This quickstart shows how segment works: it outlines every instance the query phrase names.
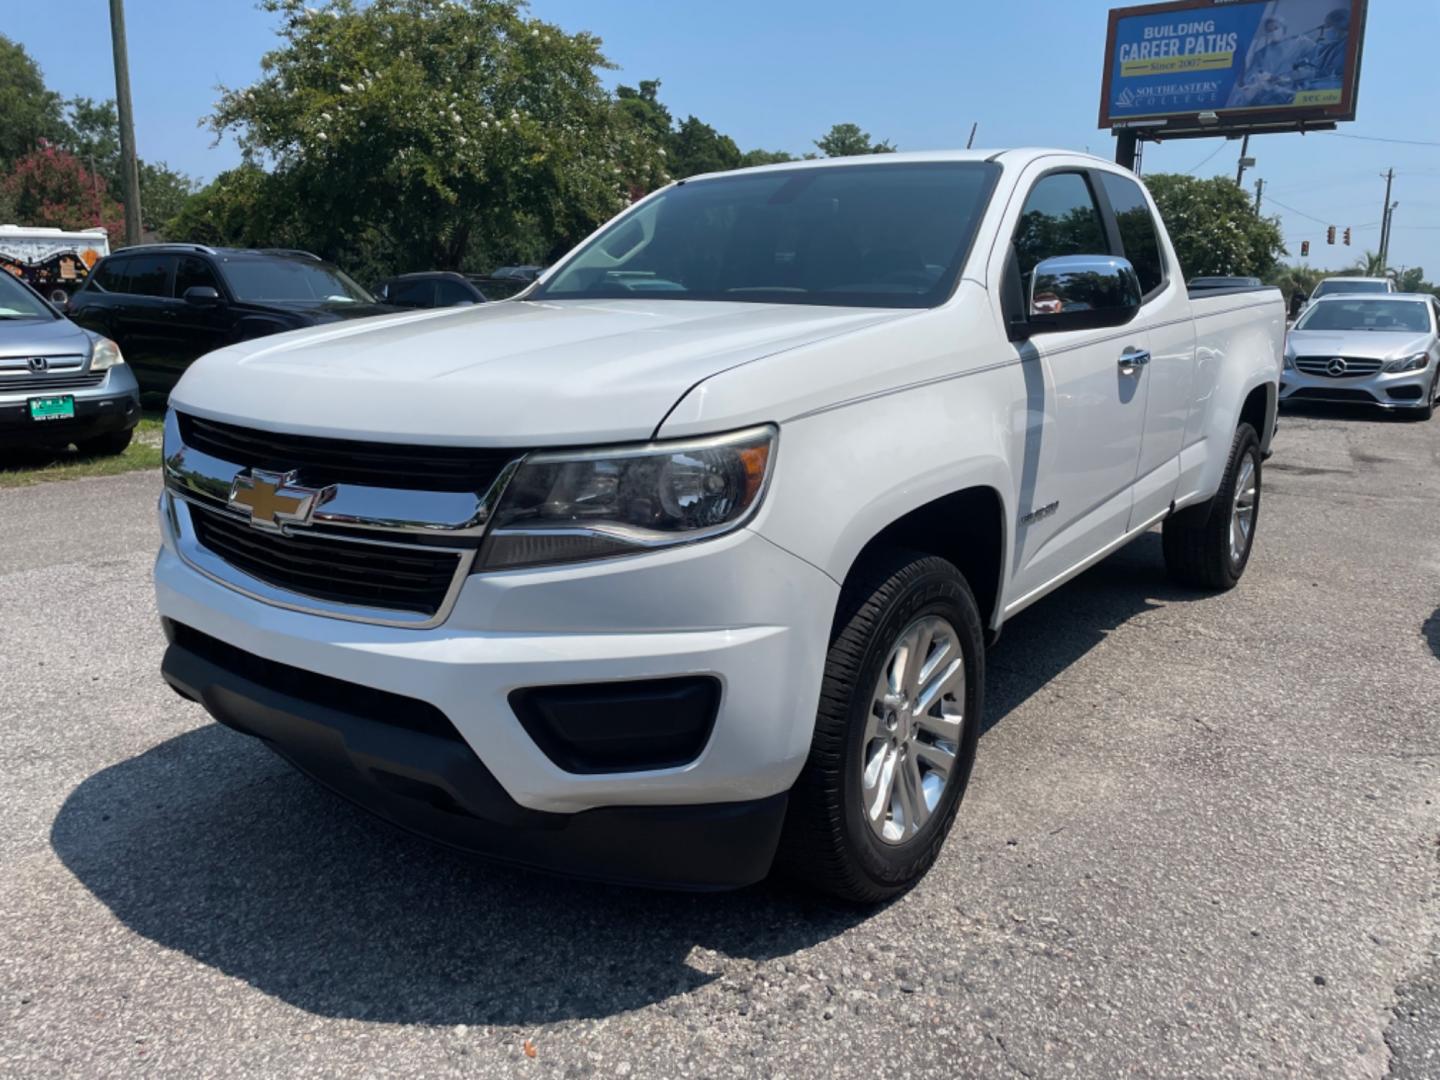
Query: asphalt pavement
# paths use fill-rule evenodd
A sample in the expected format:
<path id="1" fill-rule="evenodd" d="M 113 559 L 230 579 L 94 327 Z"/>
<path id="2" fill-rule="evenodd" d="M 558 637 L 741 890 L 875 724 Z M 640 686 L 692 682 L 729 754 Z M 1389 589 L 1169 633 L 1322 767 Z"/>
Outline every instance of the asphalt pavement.
<path id="1" fill-rule="evenodd" d="M 991 656 L 988 723 L 970 791 L 939 865 L 914 892 L 879 910 L 848 909 L 778 883 L 720 896 L 667 895 L 576 883 L 488 865 L 402 835 L 318 789 L 251 740 L 218 727 L 163 686 L 150 579 L 158 477 L 145 473 L 0 492 L 0 1074 L 19 1077 L 204 1076 L 1328 1077 L 1440 1077 L 1440 419 L 1425 426 L 1359 412 L 1286 415 L 1266 472 L 1257 550 L 1239 589 L 1207 597 L 1168 585 L 1152 533 L 1014 620 Z"/>

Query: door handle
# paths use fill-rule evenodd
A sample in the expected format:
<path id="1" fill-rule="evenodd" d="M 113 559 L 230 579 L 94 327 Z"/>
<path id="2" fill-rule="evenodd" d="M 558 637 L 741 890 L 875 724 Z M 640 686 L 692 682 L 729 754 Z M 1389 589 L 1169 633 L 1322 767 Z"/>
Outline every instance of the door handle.
<path id="1" fill-rule="evenodd" d="M 1119 357 L 1118 365 L 1122 373 L 1128 375 L 1134 373 L 1137 369 L 1148 365 L 1151 360 L 1151 353 L 1147 350 L 1128 350 Z"/>

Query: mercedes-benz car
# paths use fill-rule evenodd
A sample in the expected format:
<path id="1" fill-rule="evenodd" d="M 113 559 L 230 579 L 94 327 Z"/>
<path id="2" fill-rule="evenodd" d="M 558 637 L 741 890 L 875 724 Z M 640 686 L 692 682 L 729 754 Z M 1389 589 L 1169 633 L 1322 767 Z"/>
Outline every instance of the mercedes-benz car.
<path id="1" fill-rule="evenodd" d="M 1432 417 L 1440 387 L 1440 298 L 1426 294 L 1340 294 L 1316 299 L 1287 335 L 1280 402 L 1317 401 L 1358 403 L 1405 411 L 1418 420 Z"/>

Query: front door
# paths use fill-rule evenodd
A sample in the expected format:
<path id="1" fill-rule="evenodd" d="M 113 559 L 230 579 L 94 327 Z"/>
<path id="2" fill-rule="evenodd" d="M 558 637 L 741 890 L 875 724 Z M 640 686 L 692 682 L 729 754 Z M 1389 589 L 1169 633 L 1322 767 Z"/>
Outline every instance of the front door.
<path id="1" fill-rule="evenodd" d="M 1128 527 L 1145 417 L 1144 377 L 1150 342 L 1141 322 L 1126 326 L 1043 334 L 1018 345 L 1027 395 L 1023 440 L 1016 466 L 1017 511 L 1015 556 L 1008 596 L 1011 608 L 1125 535 Z M 1045 259 L 1064 255 L 1111 254 L 1111 247 L 1088 172 L 1083 170 L 1046 172 L 1030 188 L 1015 225 L 1012 253 L 1026 297 L 1034 267 Z"/>

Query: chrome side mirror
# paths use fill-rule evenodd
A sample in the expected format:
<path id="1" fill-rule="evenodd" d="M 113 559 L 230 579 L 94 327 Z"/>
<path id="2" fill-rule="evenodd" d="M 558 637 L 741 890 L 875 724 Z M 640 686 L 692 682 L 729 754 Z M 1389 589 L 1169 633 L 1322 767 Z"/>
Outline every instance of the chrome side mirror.
<path id="1" fill-rule="evenodd" d="M 1025 320 L 1012 326 L 1011 339 L 1019 340 L 1041 333 L 1122 325 L 1135 317 L 1141 306 L 1142 292 L 1136 271 L 1127 259 L 1108 255 L 1078 255 L 1050 258 L 1040 262 L 1031 275 Z"/>

